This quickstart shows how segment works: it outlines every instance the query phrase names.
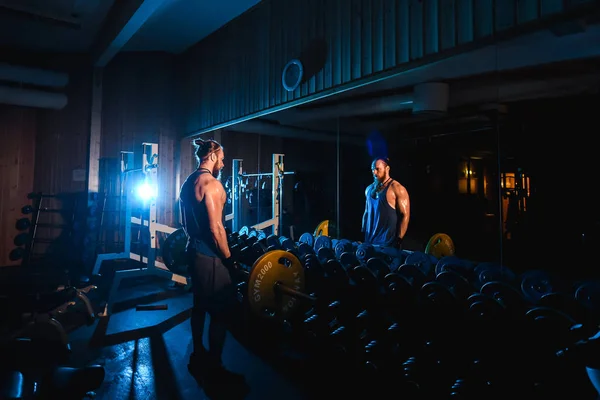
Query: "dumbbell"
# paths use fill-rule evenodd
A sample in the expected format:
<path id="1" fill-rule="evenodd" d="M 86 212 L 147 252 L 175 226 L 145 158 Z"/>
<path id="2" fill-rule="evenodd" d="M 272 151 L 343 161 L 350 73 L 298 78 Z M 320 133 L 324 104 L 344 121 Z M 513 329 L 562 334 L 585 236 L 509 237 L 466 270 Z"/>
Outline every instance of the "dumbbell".
<path id="1" fill-rule="evenodd" d="M 372 244 L 363 243 L 356 245 L 355 257 L 359 263 L 365 265 L 371 258 L 379 258 L 386 262 L 393 269 L 394 269 L 403 264 L 405 260 L 405 254 L 407 253 L 397 249 L 371 245 Z"/>
<path id="2" fill-rule="evenodd" d="M 465 303 L 469 296 L 475 291 L 466 279 L 455 273 L 447 271 L 436 276 L 435 280 L 425 283 L 421 288 L 419 292 L 419 301 L 421 305 L 428 309 L 428 311 L 433 312 L 440 318 L 448 319 L 452 319 L 464 309 Z"/>
<path id="3" fill-rule="evenodd" d="M 352 318 L 354 311 L 352 308 L 338 300 L 335 300 L 323 307 L 316 308 L 307 313 L 303 325 L 302 329 L 308 339 L 321 342 L 326 341 L 329 336 L 340 327 L 347 325 L 347 321 Z"/>
<path id="4" fill-rule="evenodd" d="M 383 319 L 375 310 L 361 309 L 354 318 L 347 319 L 345 324 L 338 327 L 330 334 L 329 343 L 334 353 L 343 358 L 344 363 L 351 364 L 355 367 L 363 363 L 360 357 L 356 360 L 356 355 L 360 353 L 373 339 L 381 335 L 381 331 L 385 329 Z"/>

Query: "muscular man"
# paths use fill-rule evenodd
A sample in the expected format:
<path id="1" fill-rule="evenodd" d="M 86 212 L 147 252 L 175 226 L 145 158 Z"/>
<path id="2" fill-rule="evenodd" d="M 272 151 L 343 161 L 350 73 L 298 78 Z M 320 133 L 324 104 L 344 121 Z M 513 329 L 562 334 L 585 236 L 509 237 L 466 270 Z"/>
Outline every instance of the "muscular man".
<path id="1" fill-rule="evenodd" d="M 180 192 L 180 205 L 182 224 L 188 238 L 186 248 L 193 295 L 193 306 L 191 318 L 191 326 L 194 348 L 188 367 L 191 374 L 201 382 L 220 380 L 229 378 L 244 379 L 238 375 L 228 371 L 223 367 L 221 358 L 226 336 L 225 316 L 235 301 L 235 289 L 230 275 L 231 255 L 223 222 L 223 211 L 226 200 L 226 193 L 220 181 L 220 172 L 224 165 L 224 148 L 214 140 L 196 140 L 194 144 L 196 158 L 199 164 L 197 170 L 190 174 L 182 186 Z M 208 334 L 208 350 L 203 344 L 203 338 L 206 313 L 211 316 Z"/>
<path id="2" fill-rule="evenodd" d="M 365 243 L 383 246 L 400 248 L 408 227 L 410 218 L 410 201 L 408 193 L 405 187 L 390 177 L 390 164 L 388 158 L 378 158 L 372 161 L 371 168 L 375 181 L 365 189 L 366 204 L 362 222 L 362 230 L 365 236 Z"/>

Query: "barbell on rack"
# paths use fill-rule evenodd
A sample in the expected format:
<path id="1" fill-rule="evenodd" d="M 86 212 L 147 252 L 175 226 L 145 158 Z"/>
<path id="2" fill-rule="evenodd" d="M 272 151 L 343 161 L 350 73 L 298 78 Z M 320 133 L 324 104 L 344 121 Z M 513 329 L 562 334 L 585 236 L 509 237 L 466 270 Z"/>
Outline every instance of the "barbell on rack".
<path id="1" fill-rule="evenodd" d="M 285 250 L 276 249 L 263 253 L 250 266 L 248 260 L 245 265 L 239 256 L 235 263 L 234 275 L 238 278 L 240 288 L 246 286 L 245 296 L 253 313 L 260 316 L 273 318 L 286 317 L 292 312 L 300 301 L 314 302 L 316 298 L 304 293 L 306 283 L 303 265 L 293 253 Z M 183 229 L 178 229 L 167 237 L 162 247 L 163 262 L 172 271 L 176 273 L 184 273 L 187 268 L 185 257 L 185 251 L 186 237 Z M 247 230 L 239 234 L 248 234 Z M 234 251 L 232 256 L 237 257 Z"/>
<path id="2" fill-rule="evenodd" d="M 290 315 L 300 302 L 314 303 L 318 299 L 305 293 L 305 280 L 304 267 L 297 257 L 289 251 L 277 249 L 265 253 L 258 258 L 251 267 L 236 262 L 237 270 L 242 285 L 246 285 L 246 297 L 251 310 L 258 316 L 270 318 L 284 318 Z"/>

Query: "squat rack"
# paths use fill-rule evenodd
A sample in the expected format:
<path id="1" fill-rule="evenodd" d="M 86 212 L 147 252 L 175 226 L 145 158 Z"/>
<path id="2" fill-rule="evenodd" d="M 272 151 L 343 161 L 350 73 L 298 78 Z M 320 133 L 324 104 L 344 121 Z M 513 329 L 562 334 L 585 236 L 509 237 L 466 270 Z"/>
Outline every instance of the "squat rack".
<path id="1" fill-rule="evenodd" d="M 142 143 L 143 156 L 141 169 L 128 168 L 133 164 L 133 153 L 127 152 L 122 152 L 121 169 L 122 181 L 127 183 L 125 199 L 124 247 L 122 252 L 98 254 L 95 263 L 92 274 L 98 276 L 103 261 L 122 259 L 131 259 L 141 262 L 146 267 L 116 271 L 106 300 L 106 308 L 103 317 L 113 312 L 114 298 L 120 283 L 124 279 L 152 275 L 184 285 L 187 285 L 187 277 L 174 273 L 168 269 L 164 263 L 156 260 L 156 236 L 159 231 L 170 235 L 177 229 L 166 225 L 157 223 L 157 210 L 156 203 L 157 192 L 153 193 L 148 202 L 149 209 L 147 213 L 148 217 L 144 218 L 145 212 L 138 218 L 132 216 L 133 196 L 134 188 L 130 186 L 126 177 L 135 172 L 143 172 L 147 184 L 156 191 L 158 187 L 158 143 Z M 133 223 L 148 229 L 149 233 L 148 237 L 147 256 L 131 252 L 131 230 Z"/>
<path id="2" fill-rule="evenodd" d="M 241 179 L 249 177 L 271 177 L 272 181 L 272 217 L 269 219 L 251 226 L 257 230 L 263 230 L 272 227 L 272 234 L 279 235 L 281 228 L 283 185 L 284 175 L 291 174 L 295 172 L 284 172 L 284 154 L 280 154 L 274 153 L 272 157 L 272 172 L 244 174 L 243 171 L 243 159 L 234 159 L 232 162 L 232 193 L 231 198 L 232 210 L 230 214 L 226 215 L 225 221 L 232 220 L 232 231 L 237 232 L 242 228 L 241 214 Z"/>

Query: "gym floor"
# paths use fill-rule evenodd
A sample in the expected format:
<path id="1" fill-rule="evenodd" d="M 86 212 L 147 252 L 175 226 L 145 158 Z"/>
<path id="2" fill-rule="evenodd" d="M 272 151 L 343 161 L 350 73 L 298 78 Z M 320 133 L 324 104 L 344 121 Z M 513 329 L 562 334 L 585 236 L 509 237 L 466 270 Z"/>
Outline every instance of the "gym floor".
<path id="1" fill-rule="evenodd" d="M 308 371 L 301 355 L 290 355 L 282 365 L 282 359 L 274 360 L 253 350 L 250 345 L 242 343 L 244 338 L 228 333 L 222 361 L 228 369 L 244 375 L 247 383 L 246 388 L 220 387 L 201 387 L 188 372 L 187 365 L 192 349 L 191 329 L 189 319 L 192 302 L 191 294 L 182 288 L 175 289 L 167 282 L 152 278 L 124 280 L 118 293 L 118 301 L 123 309 L 114 311 L 110 317 L 97 318 L 93 325 L 77 327 L 69 333 L 72 348 L 71 365 L 76 366 L 99 364 L 105 366 L 106 374 L 104 382 L 97 392 L 96 400 L 157 399 L 181 400 L 190 399 L 280 399 L 301 399 L 311 397 L 322 381 L 311 375 L 313 371 Z M 134 304 L 141 301 L 145 304 L 159 304 L 168 306 L 168 310 L 136 311 Z"/>

